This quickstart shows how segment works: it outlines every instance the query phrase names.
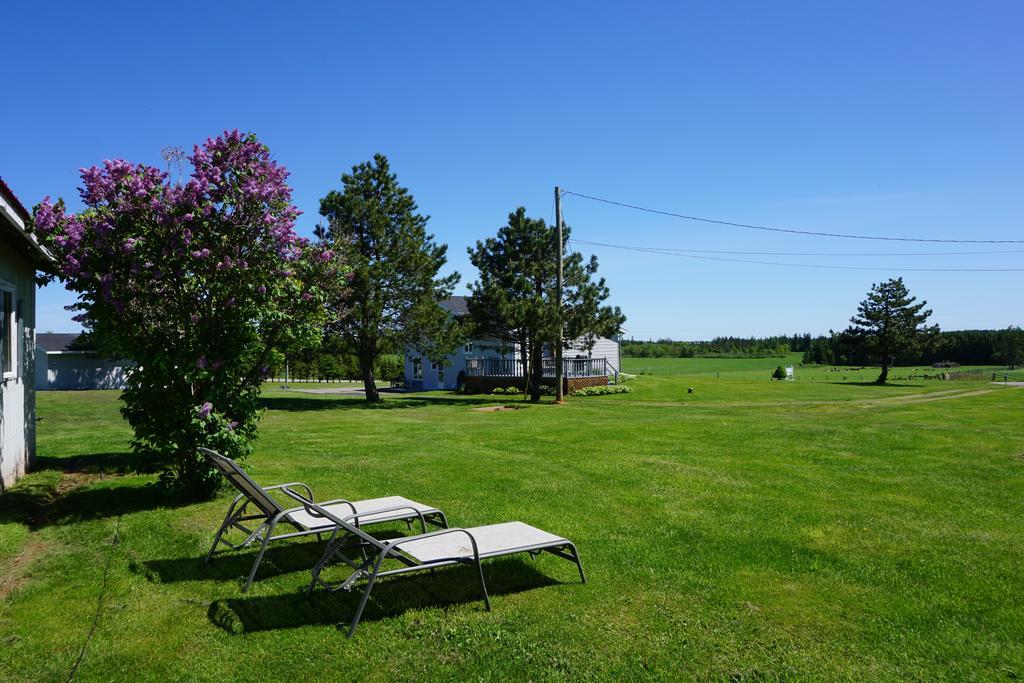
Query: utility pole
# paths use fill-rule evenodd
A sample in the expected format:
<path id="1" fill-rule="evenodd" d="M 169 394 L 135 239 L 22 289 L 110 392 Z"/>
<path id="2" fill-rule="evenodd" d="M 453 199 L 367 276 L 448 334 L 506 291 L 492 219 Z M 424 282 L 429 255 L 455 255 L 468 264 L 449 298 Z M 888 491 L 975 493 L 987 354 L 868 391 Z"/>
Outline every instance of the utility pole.
<path id="1" fill-rule="evenodd" d="M 560 188 L 556 186 L 554 192 L 557 233 L 557 242 L 558 264 L 556 286 L 558 330 L 555 354 L 556 402 L 560 404 L 564 402 L 563 384 L 564 380 L 563 357 L 563 343 L 564 325 L 562 313 L 563 265 L 563 229 L 562 216 L 560 208 Z"/>

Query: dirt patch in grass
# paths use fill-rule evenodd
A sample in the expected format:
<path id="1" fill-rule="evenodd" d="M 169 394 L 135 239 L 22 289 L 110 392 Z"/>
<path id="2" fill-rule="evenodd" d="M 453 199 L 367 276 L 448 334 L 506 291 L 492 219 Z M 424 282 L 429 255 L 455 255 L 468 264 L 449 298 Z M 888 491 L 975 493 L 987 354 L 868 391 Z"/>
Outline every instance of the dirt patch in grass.
<path id="1" fill-rule="evenodd" d="M 30 532 L 21 549 L 8 561 L 0 566 L 0 600 L 4 599 L 30 580 L 31 575 L 28 569 L 36 560 L 50 551 L 51 543 L 40 538 L 36 530 L 48 524 L 55 504 L 61 497 L 83 486 L 104 478 L 105 475 L 81 472 L 63 473 L 54 487 L 24 501 L 26 506 L 25 515 L 20 522 L 27 525 Z"/>
<path id="2" fill-rule="evenodd" d="M 7 565 L 3 567 L 3 571 L 0 575 L 0 601 L 5 599 L 29 580 L 30 575 L 26 570 L 36 559 L 46 554 L 50 547 L 49 543 L 36 537 L 30 537 L 19 552 Z"/>
<path id="3" fill-rule="evenodd" d="M 979 389 L 977 390 L 957 390 L 936 392 L 932 392 L 923 395 L 917 394 L 864 401 L 859 405 L 868 406 L 901 405 L 923 403 L 964 398 L 988 394 L 996 390 L 991 389 Z"/>
<path id="4" fill-rule="evenodd" d="M 526 408 L 526 406 L 508 405 L 499 405 L 495 406 L 489 406 L 474 408 L 471 409 L 472 412 L 479 412 L 490 413 L 511 410 L 518 410 Z"/>

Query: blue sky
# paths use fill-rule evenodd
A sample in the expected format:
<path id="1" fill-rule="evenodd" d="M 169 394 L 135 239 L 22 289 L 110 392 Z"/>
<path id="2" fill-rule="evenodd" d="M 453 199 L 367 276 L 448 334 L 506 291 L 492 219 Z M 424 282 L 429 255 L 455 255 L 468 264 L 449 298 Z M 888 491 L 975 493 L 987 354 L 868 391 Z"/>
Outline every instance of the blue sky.
<path id="1" fill-rule="evenodd" d="M 450 247 L 450 266 L 464 275 L 459 294 L 473 277 L 465 247 L 494 232 L 517 205 L 551 220 L 553 186 L 660 209 L 741 222 L 832 232 L 953 239 L 1024 239 L 1020 221 L 1024 181 L 1024 43 L 1019 38 L 1024 6 L 1017 2 L 709 3 L 275 3 L 20 3 L 5 9 L 3 143 L 0 147 L 0 174 L 28 206 L 47 194 L 77 201 L 77 168 L 115 157 L 157 164 L 164 145 L 189 146 L 228 127 L 255 131 L 290 170 L 303 235 L 318 221 L 318 201 L 351 165 L 383 151 L 431 221 L 433 233 Z M 747 259 L 883 268 L 879 271 L 830 270 L 710 261 L 587 246 L 596 254 L 632 336 L 684 339 L 842 328 L 872 283 L 901 273 L 914 293 L 929 300 L 943 328 L 996 327 L 1024 323 L 1022 272 L 909 272 L 905 268 L 1024 268 L 1024 253 L 900 257 L 738 256 Z M 999 246 L 892 243 L 780 235 L 676 220 L 566 197 L 563 214 L 579 239 L 627 245 L 725 251 L 822 252 L 902 252 L 1000 250 Z M 38 296 L 38 330 L 70 331 L 69 295 L 53 284 Z"/>

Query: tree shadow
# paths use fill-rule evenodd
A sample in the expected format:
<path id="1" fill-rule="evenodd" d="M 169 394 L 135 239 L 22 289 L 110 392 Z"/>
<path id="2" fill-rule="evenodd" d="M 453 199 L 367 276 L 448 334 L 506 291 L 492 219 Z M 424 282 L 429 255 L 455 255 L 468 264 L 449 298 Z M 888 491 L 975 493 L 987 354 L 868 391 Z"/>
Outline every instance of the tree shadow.
<path id="1" fill-rule="evenodd" d="M 358 397 L 332 398 L 276 397 L 260 397 L 261 406 L 267 409 L 293 412 L 302 411 L 345 410 L 389 410 L 419 408 L 430 406 L 469 406 L 509 402 L 509 396 L 445 397 L 434 397 L 422 396 L 389 398 L 376 403 L 368 403 L 364 398 Z"/>
<path id="2" fill-rule="evenodd" d="M 62 479 L 56 486 L 52 481 L 23 482 L 0 497 L 0 523 L 16 523 L 26 525 L 32 530 L 53 525 L 66 525 L 84 521 L 113 517 L 154 509 L 180 507 L 188 503 L 173 499 L 151 482 L 139 485 L 137 481 L 121 478 L 107 479 L 81 474 L 74 477 Z"/>
<path id="3" fill-rule="evenodd" d="M 67 473 L 112 474 L 126 474 L 130 473 L 143 474 L 154 473 L 158 465 L 142 456 L 129 452 L 112 452 L 110 453 L 97 453 L 67 457 L 37 456 L 34 463 L 33 471 L 52 470 Z"/>
<path id="4" fill-rule="evenodd" d="M 301 592 L 278 595 L 251 597 L 233 597 L 213 602 L 207 615 L 214 624 L 235 633 L 264 631 L 313 625 L 343 624 L 346 628 L 360 600 L 362 583 L 351 592 L 339 591 L 333 594 L 319 588 L 307 599 Z M 479 575 L 475 566 L 459 565 L 428 572 L 382 579 L 376 584 L 360 624 L 396 617 L 409 610 L 447 607 L 459 604 L 477 603 L 483 609 Z M 563 583 L 549 577 L 521 559 L 504 559 L 483 565 L 490 596 L 505 595 Z"/>

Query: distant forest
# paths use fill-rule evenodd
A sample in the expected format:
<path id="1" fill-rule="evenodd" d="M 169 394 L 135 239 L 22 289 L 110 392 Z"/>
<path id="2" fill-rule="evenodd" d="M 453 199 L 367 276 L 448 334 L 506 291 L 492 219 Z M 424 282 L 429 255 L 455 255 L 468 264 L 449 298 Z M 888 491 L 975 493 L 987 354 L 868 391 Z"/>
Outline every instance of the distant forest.
<path id="1" fill-rule="evenodd" d="M 777 336 L 761 338 L 717 337 L 709 341 L 677 341 L 666 339 L 652 341 L 622 340 L 621 345 L 621 354 L 625 357 L 652 358 L 687 358 L 698 357 L 723 358 L 782 357 L 794 351 L 802 352 L 810 348 L 813 341 L 812 335 Z"/>
<path id="2" fill-rule="evenodd" d="M 828 335 L 799 334 L 764 337 L 717 337 L 709 341 L 677 341 L 666 339 L 652 341 L 624 340 L 620 346 L 624 357 L 652 358 L 732 358 L 783 357 L 794 352 L 803 353 L 803 364 L 866 365 L 867 361 L 849 337 L 842 333 L 833 332 Z M 1019 343 L 1021 332 L 1016 327 L 1005 330 L 961 330 L 940 332 L 935 344 L 929 349 L 896 360 L 900 365 L 929 364 L 946 361 L 967 365 L 1012 364 L 1019 361 L 1014 350 Z"/>

